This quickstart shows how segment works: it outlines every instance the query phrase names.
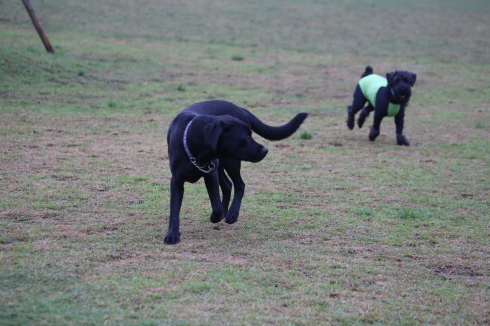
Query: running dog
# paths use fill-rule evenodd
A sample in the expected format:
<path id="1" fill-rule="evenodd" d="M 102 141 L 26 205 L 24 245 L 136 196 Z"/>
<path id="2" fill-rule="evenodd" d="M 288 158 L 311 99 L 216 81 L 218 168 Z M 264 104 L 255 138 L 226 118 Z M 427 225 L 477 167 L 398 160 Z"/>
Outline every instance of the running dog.
<path id="1" fill-rule="evenodd" d="M 396 129 L 396 139 L 398 145 L 402 145 L 409 146 L 409 142 L 403 134 L 405 110 L 411 97 L 411 90 L 416 80 L 416 74 L 406 71 L 395 71 L 386 74 L 386 78 L 373 73 L 373 67 L 367 66 L 357 86 L 353 95 L 353 103 L 347 107 L 347 112 L 348 116 L 346 122 L 349 129 L 353 130 L 355 122 L 355 114 L 361 110 L 358 119 L 358 125 L 361 129 L 365 120 L 373 110 L 374 112 L 374 122 L 370 129 L 369 138 L 373 142 L 380 133 L 380 125 L 383 118 L 387 116 L 394 118 Z M 368 104 L 364 107 L 366 101 Z"/>

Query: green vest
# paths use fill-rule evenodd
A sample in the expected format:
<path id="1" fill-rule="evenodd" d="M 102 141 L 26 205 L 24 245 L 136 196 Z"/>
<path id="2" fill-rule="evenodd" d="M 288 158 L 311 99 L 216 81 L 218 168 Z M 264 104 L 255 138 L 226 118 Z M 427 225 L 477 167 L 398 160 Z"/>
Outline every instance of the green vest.
<path id="1" fill-rule="evenodd" d="M 381 76 L 374 74 L 372 74 L 362 78 L 359 82 L 359 85 L 364 95 L 374 108 L 376 104 L 376 97 L 378 90 L 382 87 L 386 87 L 388 83 L 387 84 L 387 79 Z M 394 116 L 398 113 L 400 109 L 400 105 L 389 102 L 387 116 Z"/>

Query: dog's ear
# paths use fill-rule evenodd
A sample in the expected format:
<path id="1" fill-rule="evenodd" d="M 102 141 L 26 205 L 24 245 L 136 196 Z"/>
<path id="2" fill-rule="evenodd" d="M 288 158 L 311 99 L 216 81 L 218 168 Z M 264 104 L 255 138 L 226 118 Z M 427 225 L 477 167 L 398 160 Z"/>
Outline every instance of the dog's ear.
<path id="1" fill-rule="evenodd" d="M 226 127 L 226 123 L 221 120 L 217 120 L 207 125 L 204 129 L 204 141 L 207 145 L 208 147 L 212 149 L 212 151 L 216 151 L 218 142 L 220 137 L 222 133 L 225 129 Z"/>
<path id="2" fill-rule="evenodd" d="M 396 74 L 396 71 L 388 73 L 387 72 L 386 77 L 387 80 L 388 86 L 392 85 L 394 75 Z"/>
<path id="3" fill-rule="evenodd" d="M 410 85 L 413 86 L 414 86 L 416 79 L 416 74 L 414 73 L 409 72 L 410 76 L 410 82 L 411 80 Z"/>

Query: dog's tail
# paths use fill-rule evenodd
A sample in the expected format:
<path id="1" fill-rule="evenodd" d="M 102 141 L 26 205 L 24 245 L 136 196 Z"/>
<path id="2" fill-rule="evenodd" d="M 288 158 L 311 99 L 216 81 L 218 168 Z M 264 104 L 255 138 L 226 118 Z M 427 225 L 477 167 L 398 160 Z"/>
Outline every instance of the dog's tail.
<path id="1" fill-rule="evenodd" d="M 272 141 L 276 141 L 284 139 L 294 134 L 308 116 L 308 113 L 300 113 L 295 116 L 291 121 L 284 125 L 275 127 L 266 125 L 256 117 L 252 113 L 248 112 L 249 113 L 248 117 L 250 122 L 252 131 L 264 138 Z"/>
<path id="2" fill-rule="evenodd" d="M 365 69 L 365 70 L 361 77 L 362 78 L 367 76 L 373 74 L 373 69 L 369 64 Z"/>

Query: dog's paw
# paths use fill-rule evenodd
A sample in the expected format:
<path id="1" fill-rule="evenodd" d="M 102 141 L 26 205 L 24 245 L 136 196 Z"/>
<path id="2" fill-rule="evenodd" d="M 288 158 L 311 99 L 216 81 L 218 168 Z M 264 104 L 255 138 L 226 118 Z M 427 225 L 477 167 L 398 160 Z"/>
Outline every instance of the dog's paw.
<path id="1" fill-rule="evenodd" d="M 225 222 L 228 224 L 232 224 L 236 222 L 237 222 L 238 218 L 238 214 L 228 214 L 225 219 Z"/>
<path id="2" fill-rule="evenodd" d="M 361 129 L 364 123 L 365 119 L 365 117 L 361 117 L 361 115 L 358 120 L 358 127 Z"/>
<path id="3" fill-rule="evenodd" d="M 404 135 L 402 134 L 397 134 L 396 137 L 397 141 L 397 145 L 404 146 L 408 146 L 410 145 L 408 141 Z"/>
<path id="4" fill-rule="evenodd" d="M 178 243 L 179 241 L 180 243 L 180 233 L 175 233 L 177 234 L 172 233 L 168 233 L 166 237 L 164 239 L 164 243 L 169 245 L 173 245 Z"/>
<path id="5" fill-rule="evenodd" d="M 213 212 L 210 216 L 210 222 L 212 223 L 216 223 L 220 222 L 223 218 L 224 217 L 222 213 L 223 212 L 215 213 Z"/>
<path id="6" fill-rule="evenodd" d="M 371 127 L 369 137 L 370 141 L 373 141 L 379 136 L 380 132 L 379 130 L 374 129 L 374 127 Z"/>

